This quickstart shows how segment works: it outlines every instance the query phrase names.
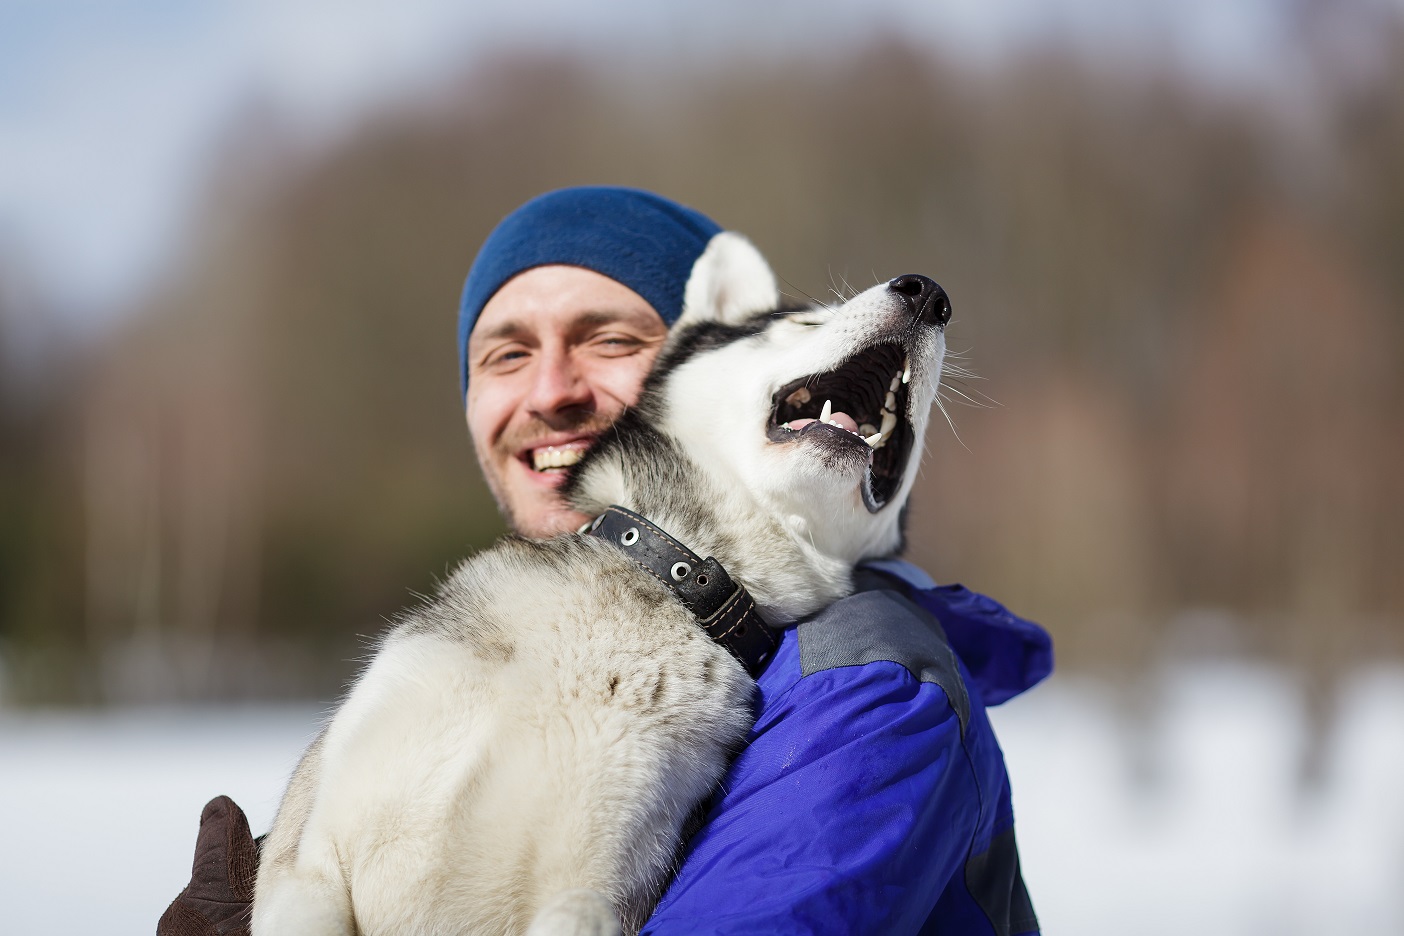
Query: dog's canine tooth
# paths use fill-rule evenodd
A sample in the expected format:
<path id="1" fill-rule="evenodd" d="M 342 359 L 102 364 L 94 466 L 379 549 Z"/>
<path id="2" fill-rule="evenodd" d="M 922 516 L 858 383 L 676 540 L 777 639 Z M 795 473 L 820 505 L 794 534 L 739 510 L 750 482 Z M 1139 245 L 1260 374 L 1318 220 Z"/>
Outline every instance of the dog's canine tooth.
<path id="1" fill-rule="evenodd" d="M 879 447 L 883 440 L 883 437 L 881 433 L 873 433 L 873 434 L 865 436 L 864 440 L 870 447 L 875 449 Z"/>
<path id="2" fill-rule="evenodd" d="M 909 356 L 905 359 L 904 368 L 901 378 L 901 382 L 905 384 L 909 383 L 911 376 L 911 365 L 910 358 Z"/>
<path id="3" fill-rule="evenodd" d="M 820 421 L 826 423 L 830 423 L 832 415 L 832 401 L 826 399 L 819 418 Z"/>
<path id="4" fill-rule="evenodd" d="M 791 393 L 786 399 L 786 403 L 792 406 L 798 406 L 809 402 L 811 398 L 811 394 L 807 387 L 801 386 Z"/>

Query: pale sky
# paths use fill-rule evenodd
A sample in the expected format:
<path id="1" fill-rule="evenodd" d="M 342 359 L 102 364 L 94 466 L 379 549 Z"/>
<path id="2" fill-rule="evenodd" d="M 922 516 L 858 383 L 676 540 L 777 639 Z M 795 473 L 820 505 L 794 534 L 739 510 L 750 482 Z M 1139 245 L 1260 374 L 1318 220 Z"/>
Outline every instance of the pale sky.
<path id="1" fill-rule="evenodd" d="M 450 0 L 0 0 L 0 265 L 20 267 L 31 284 L 76 323 L 103 322 L 156 275 L 178 241 L 184 212 L 202 183 L 210 143 L 238 105 L 258 96 L 314 135 L 341 128 L 378 105 L 404 96 L 495 48 L 548 45 L 612 55 L 643 47 L 699 62 L 741 53 L 749 55 L 820 54 L 861 40 L 864 33 L 901 32 L 913 41 L 978 60 L 1017 51 L 1025 42 L 1051 34 L 1114 60 L 1155 50 L 1211 82 L 1238 83 L 1260 79 L 1284 47 L 1274 13 L 1286 0 L 877 0 L 825 3 L 795 0 L 618 0 L 614 3 L 537 0 L 494 3 Z"/>

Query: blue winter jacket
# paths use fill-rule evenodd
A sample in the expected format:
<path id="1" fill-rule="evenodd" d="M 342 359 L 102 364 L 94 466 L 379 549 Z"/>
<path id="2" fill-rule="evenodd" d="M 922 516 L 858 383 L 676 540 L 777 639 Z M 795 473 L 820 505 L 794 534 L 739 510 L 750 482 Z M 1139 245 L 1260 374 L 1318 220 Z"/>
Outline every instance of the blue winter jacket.
<path id="1" fill-rule="evenodd" d="M 937 587 L 916 567 L 891 559 L 860 570 L 859 591 L 785 633 L 780 647 L 759 678 L 759 715 L 746 744 L 709 805 L 704 824 L 688 843 L 680 870 L 643 932 L 657 934 L 969 934 L 1011 936 L 1039 931 L 1020 873 L 1007 774 L 985 710 L 1034 685 L 1052 670 L 1051 644 L 1046 631 L 961 586 Z"/>

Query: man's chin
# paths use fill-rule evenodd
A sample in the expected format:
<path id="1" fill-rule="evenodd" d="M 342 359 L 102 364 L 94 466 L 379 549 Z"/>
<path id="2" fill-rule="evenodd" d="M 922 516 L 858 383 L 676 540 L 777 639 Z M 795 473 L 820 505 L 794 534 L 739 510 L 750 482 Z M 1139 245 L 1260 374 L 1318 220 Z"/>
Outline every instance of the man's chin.
<path id="1" fill-rule="evenodd" d="M 546 538 L 564 533 L 573 533 L 592 517 L 573 510 L 558 501 L 547 504 L 530 503 L 525 509 L 508 511 L 509 522 L 515 532 L 529 538 Z"/>
<path id="2" fill-rule="evenodd" d="M 564 472 L 522 472 L 534 477 L 520 478 L 511 487 L 511 496 L 504 498 L 499 491 L 498 501 L 509 524 L 516 533 L 532 538 L 543 538 L 574 531 L 591 518 L 573 509 L 564 501 L 558 489 L 564 481 Z"/>
<path id="3" fill-rule="evenodd" d="M 544 538 L 576 530 L 591 517 L 574 510 L 565 501 L 558 490 L 566 481 L 566 471 L 533 471 L 517 459 L 510 459 L 499 474 L 484 464 L 484 476 L 509 527 L 517 534 L 531 538 Z"/>

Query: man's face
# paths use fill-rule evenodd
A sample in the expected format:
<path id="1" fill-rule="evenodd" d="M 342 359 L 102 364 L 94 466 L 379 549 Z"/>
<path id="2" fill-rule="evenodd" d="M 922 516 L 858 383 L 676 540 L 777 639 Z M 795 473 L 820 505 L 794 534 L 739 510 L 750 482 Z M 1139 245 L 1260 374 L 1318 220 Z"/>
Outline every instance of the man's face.
<path id="1" fill-rule="evenodd" d="M 575 529 L 589 518 L 570 509 L 558 494 L 567 468 L 578 460 L 594 439 L 637 399 L 644 379 L 666 337 L 667 327 L 653 307 L 637 293 L 613 279 L 577 266 L 554 265 L 532 268 L 509 280 L 485 305 L 468 340 L 467 421 L 485 477 L 511 526 L 522 535 L 541 537 Z"/>

